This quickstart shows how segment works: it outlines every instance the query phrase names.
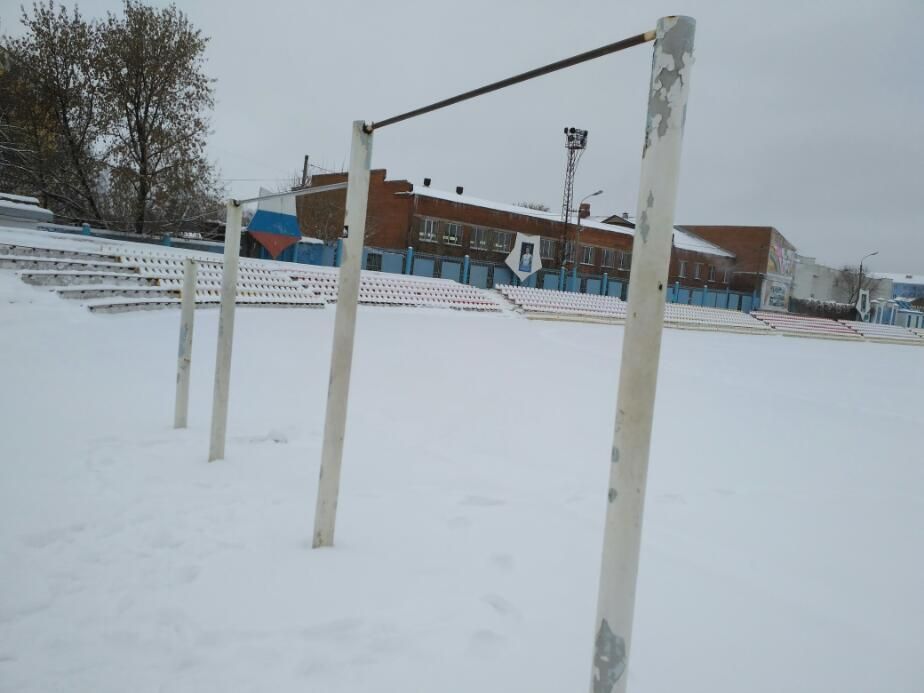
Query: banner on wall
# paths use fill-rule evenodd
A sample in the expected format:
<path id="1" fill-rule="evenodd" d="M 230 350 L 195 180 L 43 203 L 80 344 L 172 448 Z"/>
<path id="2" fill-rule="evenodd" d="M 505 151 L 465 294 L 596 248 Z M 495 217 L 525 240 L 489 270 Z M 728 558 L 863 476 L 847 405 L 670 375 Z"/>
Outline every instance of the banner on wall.
<path id="1" fill-rule="evenodd" d="M 522 283 L 542 267 L 540 255 L 540 237 L 517 233 L 515 242 L 512 250 L 506 259 L 506 264 Z"/>
<path id="2" fill-rule="evenodd" d="M 867 289 L 861 289 L 859 292 L 859 296 L 856 305 L 857 312 L 862 322 L 869 322 L 870 316 L 870 291 Z"/>
<path id="3" fill-rule="evenodd" d="M 257 211 L 248 226 L 248 231 L 268 252 L 274 260 L 282 251 L 301 240 L 302 236 L 296 215 L 295 194 L 258 201 Z M 260 187 L 260 196 L 271 195 L 272 191 Z"/>
<path id="4" fill-rule="evenodd" d="M 791 283 L 791 279 L 783 277 L 776 277 L 766 276 L 762 284 L 760 308 L 764 310 L 786 311 L 788 306 L 789 296 Z"/>

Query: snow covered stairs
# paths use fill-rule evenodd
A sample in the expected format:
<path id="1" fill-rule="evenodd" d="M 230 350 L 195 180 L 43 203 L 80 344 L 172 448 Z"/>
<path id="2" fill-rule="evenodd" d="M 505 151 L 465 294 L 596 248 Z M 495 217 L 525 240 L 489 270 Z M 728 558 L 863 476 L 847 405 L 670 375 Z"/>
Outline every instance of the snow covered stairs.
<path id="1" fill-rule="evenodd" d="M 94 312 L 122 312 L 173 307 L 179 306 L 184 260 L 191 256 L 198 261 L 196 304 L 205 307 L 219 305 L 222 267 L 220 257 L 214 254 L 150 248 L 128 244 L 113 245 L 95 250 L 74 249 L 70 243 L 62 242 L 55 248 L 54 236 L 40 237 L 35 245 L 0 242 L 0 269 L 18 270 L 23 281 L 29 284 L 52 288 L 63 298 L 79 300 Z M 239 271 L 237 303 L 250 306 L 297 307 L 323 307 L 326 303 L 323 297 L 303 287 L 264 263 L 242 259 Z"/>
<path id="2" fill-rule="evenodd" d="M 484 290 L 448 279 L 413 276 L 370 271 L 361 271 L 358 302 L 366 305 L 424 307 L 432 307 L 484 312 L 500 312 L 500 303 Z M 286 269 L 278 271 L 306 289 L 310 290 L 332 303 L 337 301 L 339 269 L 326 267 L 289 265 Z"/>
<path id="3" fill-rule="evenodd" d="M 780 312 L 766 311 L 752 311 L 751 315 L 772 327 L 777 332 L 791 336 L 800 336 L 831 339 L 856 340 L 862 339 L 861 334 L 854 330 L 848 325 L 831 319 Z"/>
<path id="4" fill-rule="evenodd" d="M 570 319 L 624 321 L 626 316 L 627 303 L 615 297 L 535 288 L 522 286 L 500 285 L 497 290 L 527 315 L 556 319 Z M 713 331 L 715 330 L 765 334 L 770 332 L 770 327 L 740 311 L 711 308 L 698 306 L 669 303 L 665 307 L 664 324 L 670 327 Z"/>
<path id="5" fill-rule="evenodd" d="M 871 341 L 917 345 L 924 346 L 924 340 L 921 336 L 902 326 L 853 321 L 840 320 L 840 322 L 857 332 L 865 339 Z"/>

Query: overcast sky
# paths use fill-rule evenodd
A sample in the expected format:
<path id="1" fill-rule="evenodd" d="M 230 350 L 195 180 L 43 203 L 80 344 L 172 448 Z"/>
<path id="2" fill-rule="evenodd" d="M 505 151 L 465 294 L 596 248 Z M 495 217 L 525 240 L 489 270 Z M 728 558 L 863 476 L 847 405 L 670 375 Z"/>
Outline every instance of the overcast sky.
<path id="1" fill-rule="evenodd" d="M 802 252 L 830 265 L 856 264 L 865 253 L 880 251 L 868 263 L 875 271 L 924 272 L 924 65 L 919 42 L 924 20 L 923 0 L 746 2 L 741 0 L 512 2 L 501 0 L 282 1 L 177 2 L 211 39 L 207 70 L 217 81 L 210 150 L 235 196 L 254 194 L 259 186 L 276 187 L 300 168 L 305 153 L 317 165 L 338 170 L 348 160 L 350 124 L 355 119 L 378 120 L 509 75 L 653 28 L 659 15 L 682 12 L 698 19 L 676 223 L 774 225 Z M 440 190 L 463 185 L 467 194 L 502 202 L 535 201 L 560 210 L 565 156 L 563 126 L 589 129 L 589 144 L 576 175 L 575 197 L 605 189 L 593 202 L 593 215 L 635 210 L 651 51 L 647 44 L 377 132 L 372 165 L 418 184 L 427 175 Z M 2 28 L 15 34 L 19 3 L 0 0 Z M 120 8 L 113 0 L 86 0 L 79 5 L 88 17 Z"/>

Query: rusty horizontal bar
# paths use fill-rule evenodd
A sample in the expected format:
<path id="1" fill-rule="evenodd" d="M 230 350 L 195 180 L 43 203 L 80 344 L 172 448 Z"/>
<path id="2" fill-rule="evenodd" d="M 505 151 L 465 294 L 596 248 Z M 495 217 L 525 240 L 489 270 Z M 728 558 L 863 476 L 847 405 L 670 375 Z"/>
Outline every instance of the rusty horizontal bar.
<path id="1" fill-rule="evenodd" d="M 656 31 L 651 30 L 568 58 L 551 63 L 505 79 L 486 85 L 414 110 L 367 125 L 364 129 L 368 132 L 446 107 L 541 76 L 654 40 Z"/>

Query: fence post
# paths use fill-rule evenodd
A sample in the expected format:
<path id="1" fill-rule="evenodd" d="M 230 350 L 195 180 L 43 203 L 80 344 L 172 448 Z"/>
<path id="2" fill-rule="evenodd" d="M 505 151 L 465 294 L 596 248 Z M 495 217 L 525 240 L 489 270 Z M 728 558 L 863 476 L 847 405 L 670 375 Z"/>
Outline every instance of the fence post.
<path id="1" fill-rule="evenodd" d="M 704 284 L 703 291 L 703 307 L 707 307 L 708 291 L 708 284 Z"/>
<path id="2" fill-rule="evenodd" d="M 559 279 L 559 290 L 564 292 L 565 288 L 565 269 L 563 266 L 560 268 Z"/>
<path id="3" fill-rule="evenodd" d="M 602 295 L 608 295 L 608 273 L 603 273 L 601 292 Z"/>
<path id="4" fill-rule="evenodd" d="M 334 262 L 334 267 L 340 267 L 342 263 L 343 245 L 343 238 L 338 239 L 335 247 Z"/>
<path id="5" fill-rule="evenodd" d="M 613 440 L 609 463 L 610 472 L 590 690 L 594 693 L 621 693 L 625 691 L 638 569 L 645 492 L 670 253 L 684 119 L 689 88 L 695 21 L 690 17 L 678 16 L 659 19 L 655 41 L 645 137 L 642 157 L 637 224 L 634 239 Z"/>
<path id="6" fill-rule="evenodd" d="M 466 254 L 463 259 L 462 279 L 462 283 L 467 284 L 469 283 L 470 271 L 470 256 Z"/>
<path id="7" fill-rule="evenodd" d="M 197 263 L 189 257 L 184 260 L 184 273 L 181 297 L 182 301 L 178 354 L 174 426 L 178 429 L 187 427 L 189 388 L 195 308 Z"/>
<path id="8" fill-rule="evenodd" d="M 352 362 L 360 278 L 360 264 L 363 252 L 371 165 L 372 133 L 365 131 L 364 121 L 353 121 L 344 228 L 347 237 L 342 245 L 343 261 L 340 267 L 328 393 L 313 539 L 313 548 L 333 545 Z"/>
<path id="9" fill-rule="evenodd" d="M 407 254 L 405 258 L 404 270 L 404 274 L 408 275 L 412 274 L 413 264 L 414 251 L 413 247 L 408 246 L 407 250 Z"/>
<path id="10" fill-rule="evenodd" d="M 235 200 L 229 200 L 227 204 L 221 296 L 219 319 L 210 442 L 209 462 L 224 458 L 226 437 L 231 360 L 233 337 L 242 216 L 242 206 Z"/>

